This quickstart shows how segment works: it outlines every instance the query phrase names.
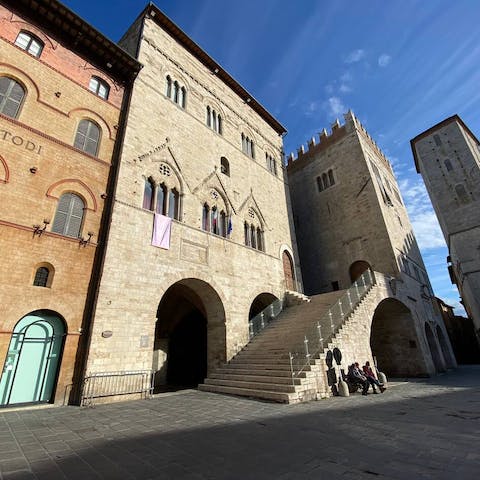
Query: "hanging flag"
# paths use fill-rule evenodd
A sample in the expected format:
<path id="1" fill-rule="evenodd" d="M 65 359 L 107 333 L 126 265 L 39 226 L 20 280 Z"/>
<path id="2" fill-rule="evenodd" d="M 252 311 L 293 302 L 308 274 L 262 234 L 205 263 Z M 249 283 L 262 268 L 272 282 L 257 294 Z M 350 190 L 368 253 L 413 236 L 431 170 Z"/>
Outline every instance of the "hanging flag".
<path id="1" fill-rule="evenodd" d="M 212 209 L 212 229 L 213 233 L 217 233 L 217 228 L 218 212 L 217 208 L 213 208 L 215 209 Z"/>
<path id="2" fill-rule="evenodd" d="M 154 215 L 154 221 L 152 235 L 152 239 L 151 244 L 154 246 L 166 249 L 170 249 L 170 243 L 171 231 L 172 219 L 169 217 L 156 213 Z"/>

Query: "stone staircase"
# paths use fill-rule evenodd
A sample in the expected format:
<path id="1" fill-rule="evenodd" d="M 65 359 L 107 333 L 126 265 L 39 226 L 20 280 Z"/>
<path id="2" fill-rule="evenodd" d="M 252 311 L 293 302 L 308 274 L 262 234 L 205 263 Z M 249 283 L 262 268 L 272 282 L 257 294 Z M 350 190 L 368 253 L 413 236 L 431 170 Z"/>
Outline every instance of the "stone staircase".
<path id="1" fill-rule="evenodd" d="M 272 322 L 249 342 L 230 362 L 212 372 L 198 388 L 202 391 L 239 395 L 284 403 L 295 403 L 329 395 L 326 373 L 325 352 L 334 345 L 341 344 L 343 336 L 348 335 L 350 322 L 354 324 L 356 317 L 368 313 L 364 306 L 372 294 L 373 286 L 358 303 L 350 314 L 335 321 L 328 314 L 329 310 L 346 291 L 339 291 L 313 296 L 309 298 L 302 295 L 294 296 L 288 294 L 286 300 L 287 308 Z M 310 351 L 316 351 L 316 355 L 311 357 L 308 365 L 305 356 L 293 359 L 300 362 L 292 368 L 291 352 L 304 352 L 304 341 L 306 332 L 313 332 L 319 323 L 326 343 L 320 344 L 317 339 L 316 345 L 310 345 Z M 332 337 L 332 322 L 336 333 Z"/>

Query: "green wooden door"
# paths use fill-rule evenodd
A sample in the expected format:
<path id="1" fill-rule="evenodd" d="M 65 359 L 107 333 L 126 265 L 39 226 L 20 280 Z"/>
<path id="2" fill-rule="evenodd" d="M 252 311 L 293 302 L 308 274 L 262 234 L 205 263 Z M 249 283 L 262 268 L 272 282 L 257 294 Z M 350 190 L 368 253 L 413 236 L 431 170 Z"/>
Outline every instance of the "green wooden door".
<path id="1" fill-rule="evenodd" d="M 27 403 L 47 402 L 51 400 L 58 372 L 65 334 L 64 324 L 61 318 L 50 313 L 34 312 L 21 319 L 15 327 L 9 347 L 0 382 L 0 405 L 7 405 Z"/>

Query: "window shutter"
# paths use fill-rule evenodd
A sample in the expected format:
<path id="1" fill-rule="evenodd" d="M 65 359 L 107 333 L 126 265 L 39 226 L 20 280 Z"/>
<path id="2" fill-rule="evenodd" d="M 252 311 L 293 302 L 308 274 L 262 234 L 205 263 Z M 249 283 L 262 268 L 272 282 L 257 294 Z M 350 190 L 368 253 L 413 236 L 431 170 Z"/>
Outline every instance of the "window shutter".
<path id="1" fill-rule="evenodd" d="M 72 194 L 70 204 L 70 215 L 68 220 L 67 228 L 65 234 L 72 237 L 79 237 L 80 231 L 82 224 L 84 209 L 84 204 L 80 197 Z"/>
<path id="2" fill-rule="evenodd" d="M 52 227 L 52 232 L 58 233 L 63 235 L 65 231 L 65 227 L 67 223 L 68 212 L 70 203 L 70 194 L 65 194 L 60 197 L 58 204 L 54 220 Z"/>
<path id="3" fill-rule="evenodd" d="M 81 198 L 74 194 L 70 193 L 66 193 L 60 197 L 52 228 L 52 232 L 73 237 L 78 237 L 81 229 L 83 218 L 84 208 L 84 204 Z"/>

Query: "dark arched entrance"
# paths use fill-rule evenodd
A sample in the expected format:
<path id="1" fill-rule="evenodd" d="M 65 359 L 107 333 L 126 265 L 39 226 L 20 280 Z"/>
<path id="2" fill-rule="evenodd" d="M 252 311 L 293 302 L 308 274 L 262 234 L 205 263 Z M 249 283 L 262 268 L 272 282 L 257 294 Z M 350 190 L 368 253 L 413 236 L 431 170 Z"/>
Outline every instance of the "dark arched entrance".
<path id="1" fill-rule="evenodd" d="M 257 296 L 252 303 L 249 312 L 249 320 L 250 320 L 257 315 L 263 310 L 277 300 L 277 297 L 272 294 L 268 293 L 262 293 Z"/>
<path id="2" fill-rule="evenodd" d="M 371 269 L 371 267 L 369 263 L 365 261 L 361 260 L 360 261 L 356 261 L 352 263 L 349 269 L 350 278 L 352 283 L 356 281 L 365 271 Z"/>
<path id="3" fill-rule="evenodd" d="M 452 368 L 455 366 L 455 362 L 444 335 L 439 325 L 438 327 L 438 324 L 436 330 L 443 356 L 446 363 L 446 367 L 448 368 Z"/>
<path id="4" fill-rule="evenodd" d="M 401 302 L 392 298 L 386 298 L 376 308 L 372 322 L 370 342 L 373 355 L 376 359 L 379 369 L 389 377 L 414 376 L 423 376 L 428 374 L 416 332 L 415 323 L 410 310 Z"/>
<path id="5" fill-rule="evenodd" d="M 436 372 L 444 372 L 445 370 L 444 362 L 442 361 L 436 340 L 432 330 L 429 324 L 425 322 L 425 333 L 429 347 L 431 355 L 435 368 Z"/>
<path id="6" fill-rule="evenodd" d="M 287 251 L 283 251 L 282 258 L 285 280 L 285 284 L 286 290 L 295 291 L 295 277 L 294 272 L 293 261 L 290 255 Z"/>
<path id="7" fill-rule="evenodd" d="M 155 377 L 155 391 L 196 387 L 206 376 L 208 371 L 224 361 L 226 356 L 225 315 L 222 302 L 213 288 L 205 282 L 197 279 L 184 279 L 169 287 L 163 296 L 158 307 L 155 334 L 153 362 L 153 368 L 156 372 Z"/>
<path id="8" fill-rule="evenodd" d="M 61 362 L 63 348 L 66 332 L 65 323 L 62 317 L 54 312 L 40 310 L 31 313 L 21 319 L 15 326 L 11 339 L 0 380 L 0 405 L 9 405 L 33 403 L 47 403 L 53 401 L 54 393 Z"/>

